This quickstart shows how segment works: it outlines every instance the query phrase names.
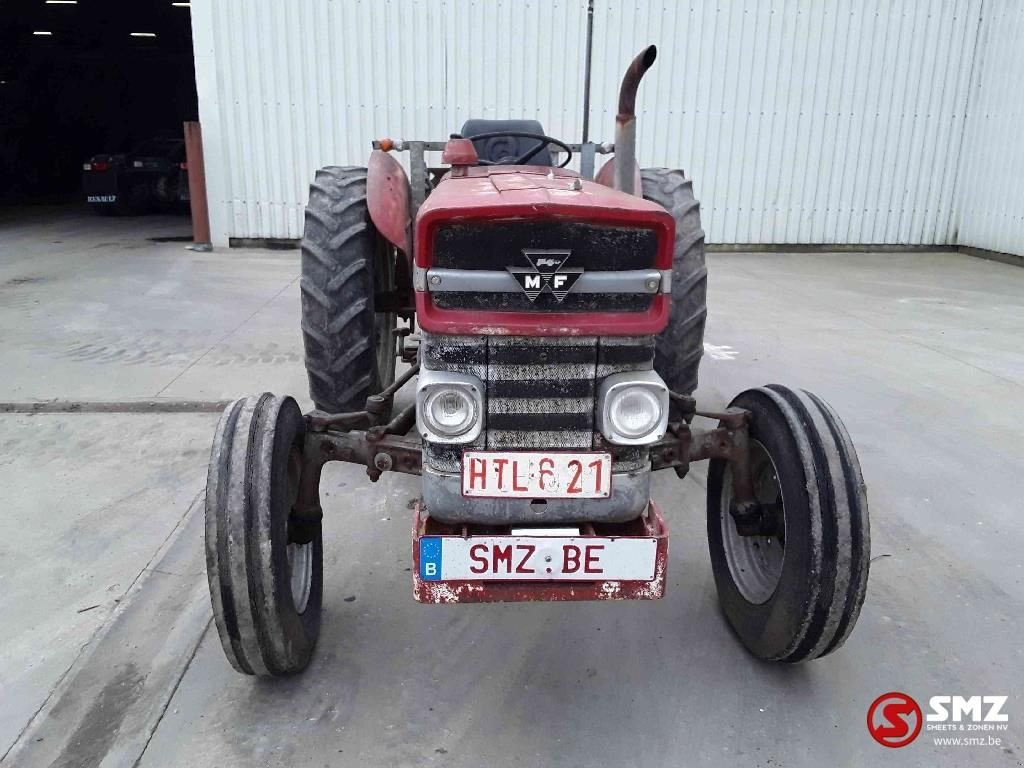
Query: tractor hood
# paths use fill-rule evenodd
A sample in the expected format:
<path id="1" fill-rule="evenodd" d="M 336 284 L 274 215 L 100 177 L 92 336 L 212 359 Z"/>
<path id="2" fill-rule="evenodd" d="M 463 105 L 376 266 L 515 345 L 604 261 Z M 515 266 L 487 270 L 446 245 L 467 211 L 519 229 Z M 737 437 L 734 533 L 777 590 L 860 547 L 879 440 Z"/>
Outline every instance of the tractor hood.
<path id="1" fill-rule="evenodd" d="M 537 219 L 555 219 L 656 229 L 663 246 L 659 251 L 658 267 L 671 268 L 671 246 L 674 235 L 674 222 L 670 214 L 655 203 L 579 177 L 574 171 L 532 166 L 467 167 L 466 175 L 458 177 L 447 175 L 420 208 L 415 227 L 417 266 L 430 266 L 431 244 L 434 230 L 441 223 L 494 219 L 508 220 Z"/>
<path id="2" fill-rule="evenodd" d="M 461 167 L 461 175 L 447 175 L 421 206 L 416 220 L 415 277 L 417 320 L 422 329 L 431 333 L 501 335 L 642 335 L 659 333 L 668 319 L 675 220 L 659 205 L 582 178 L 572 171 L 529 166 Z"/>

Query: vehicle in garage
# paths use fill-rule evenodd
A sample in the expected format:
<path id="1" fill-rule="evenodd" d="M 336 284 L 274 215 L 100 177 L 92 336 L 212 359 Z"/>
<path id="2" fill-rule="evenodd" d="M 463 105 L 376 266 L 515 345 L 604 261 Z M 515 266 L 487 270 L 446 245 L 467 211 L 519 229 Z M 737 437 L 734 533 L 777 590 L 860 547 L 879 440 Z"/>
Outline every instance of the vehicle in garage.
<path id="1" fill-rule="evenodd" d="M 98 213 L 123 215 L 165 211 L 185 210 L 189 199 L 189 192 L 184 139 L 169 137 L 158 137 L 140 143 L 127 153 L 96 154 L 83 164 L 82 179 L 83 194 L 89 207 Z"/>
<path id="2" fill-rule="evenodd" d="M 387 470 L 421 475 L 421 498 L 412 518 L 414 598 L 427 603 L 661 598 L 665 588 L 669 536 L 663 512 L 650 498 L 651 474 L 669 469 L 684 477 L 692 462 L 708 458 L 707 533 L 722 610 L 741 642 L 759 658 L 795 662 L 821 657 L 842 645 L 856 624 L 868 578 L 869 534 L 865 490 L 853 444 L 835 412 L 817 396 L 777 384 L 746 390 L 723 411 L 700 410 L 693 397 L 703 346 L 707 276 L 699 211 L 690 180 L 679 169 L 640 169 L 635 160 L 635 99 L 639 82 L 657 55 L 652 45 L 633 60 L 620 89 L 615 145 L 565 144 L 531 121 L 469 121 L 448 143 L 377 141 L 366 168 L 333 167 L 320 170 L 311 186 L 302 256 L 302 324 L 313 411 L 303 415 L 293 398 L 266 394 L 237 400 L 225 410 L 215 436 L 206 491 L 206 552 L 212 603 L 224 652 L 239 672 L 278 675 L 306 667 L 319 634 L 323 555 L 319 482 L 326 461 L 364 464 L 373 481 Z M 416 376 L 416 402 L 394 414 L 394 395 Z M 424 152 L 443 148 L 444 169 L 427 168 Z M 410 151 L 410 179 L 391 151 Z M 615 152 L 592 181 L 595 155 Z M 581 154 L 581 174 L 565 169 L 575 151 Z M 697 416 L 718 422 L 707 429 L 694 425 Z M 397 359 L 411 366 L 396 377 Z"/>

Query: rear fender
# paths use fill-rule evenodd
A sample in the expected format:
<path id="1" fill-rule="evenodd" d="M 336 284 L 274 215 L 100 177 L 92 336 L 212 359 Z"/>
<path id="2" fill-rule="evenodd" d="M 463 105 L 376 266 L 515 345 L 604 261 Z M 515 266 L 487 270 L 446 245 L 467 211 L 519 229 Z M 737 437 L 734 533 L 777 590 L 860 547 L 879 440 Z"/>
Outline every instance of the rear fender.
<path id="1" fill-rule="evenodd" d="M 410 184 L 407 176 L 400 163 L 389 154 L 381 150 L 373 150 L 368 161 L 367 190 L 367 200 L 370 217 L 378 232 L 401 251 L 407 264 L 411 266 L 412 256 L 410 237 L 411 226 L 410 215 Z"/>
<path id="2" fill-rule="evenodd" d="M 596 182 L 611 188 L 614 188 L 615 169 L 616 157 L 612 156 L 602 167 L 595 178 Z M 634 173 L 634 188 L 636 196 L 642 197 L 642 185 L 639 165 L 634 161 L 635 172 Z"/>

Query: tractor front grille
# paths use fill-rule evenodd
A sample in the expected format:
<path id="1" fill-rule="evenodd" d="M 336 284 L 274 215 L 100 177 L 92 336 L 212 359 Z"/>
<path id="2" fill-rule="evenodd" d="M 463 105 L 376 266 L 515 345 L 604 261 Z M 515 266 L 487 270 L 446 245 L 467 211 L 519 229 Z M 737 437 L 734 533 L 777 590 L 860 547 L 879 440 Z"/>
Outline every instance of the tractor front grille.
<path id="1" fill-rule="evenodd" d="M 509 268 L 526 268 L 531 266 L 523 252 L 533 249 L 558 249 L 570 252 L 564 267 L 592 272 L 614 272 L 655 269 L 658 253 L 658 233 L 653 229 L 564 220 L 490 220 L 464 223 L 448 223 L 438 229 L 433 237 L 431 266 L 440 269 L 505 272 Z M 647 312 L 652 305 L 653 295 L 649 292 L 627 293 L 601 293 L 569 292 L 560 298 L 546 291 L 531 298 L 517 286 L 505 292 L 446 291 L 443 284 L 437 288 L 429 288 L 434 304 L 441 309 L 471 311 L 510 312 Z"/>
<path id="2" fill-rule="evenodd" d="M 572 449 L 589 448 L 593 441 L 596 363 L 598 343 L 597 337 L 489 337 L 487 346 L 488 354 L 486 388 L 487 396 L 486 447 L 492 449 Z"/>
<path id="3" fill-rule="evenodd" d="M 439 472 L 458 472 L 461 468 L 461 454 L 465 449 L 521 450 L 590 450 L 600 436 L 595 431 L 595 396 L 600 380 L 613 373 L 634 370 L 648 370 L 653 367 L 654 337 L 532 337 L 510 336 L 447 336 L 424 333 L 421 349 L 424 368 L 472 374 L 484 382 L 486 393 L 486 423 L 479 439 L 471 445 L 450 446 L 426 443 L 425 462 Z M 646 449 L 632 448 L 616 450 L 614 472 L 635 469 L 646 461 Z"/>

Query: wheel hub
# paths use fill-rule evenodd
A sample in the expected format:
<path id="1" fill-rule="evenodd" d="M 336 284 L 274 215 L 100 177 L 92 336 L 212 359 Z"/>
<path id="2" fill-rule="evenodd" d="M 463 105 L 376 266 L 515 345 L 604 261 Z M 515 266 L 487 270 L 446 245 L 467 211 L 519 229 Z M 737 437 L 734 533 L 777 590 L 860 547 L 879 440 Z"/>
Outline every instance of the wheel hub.
<path id="1" fill-rule="evenodd" d="M 286 550 L 292 599 L 296 612 L 302 614 L 307 606 L 311 590 L 313 567 L 313 543 L 290 542 L 287 545 Z M 298 447 L 293 445 L 288 458 L 288 479 L 289 509 L 293 511 L 299 495 L 302 470 L 302 456 Z"/>
<path id="2" fill-rule="evenodd" d="M 760 604 L 770 599 L 780 581 L 785 555 L 785 512 L 777 471 L 766 449 L 758 440 L 750 439 L 750 460 L 755 499 L 754 506 L 744 507 L 733 502 L 731 470 L 727 468 L 724 480 L 721 521 L 723 544 L 727 563 L 734 582 L 741 595 L 751 603 Z"/>
<path id="3" fill-rule="evenodd" d="M 290 574 L 291 593 L 296 611 L 301 614 L 305 611 L 311 590 L 312 578 L 313 545 L 289 543 L 287 547 L 287 557 Z"/>

